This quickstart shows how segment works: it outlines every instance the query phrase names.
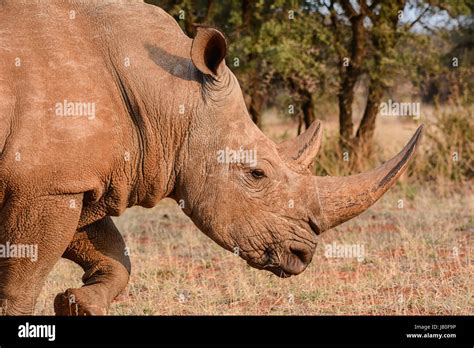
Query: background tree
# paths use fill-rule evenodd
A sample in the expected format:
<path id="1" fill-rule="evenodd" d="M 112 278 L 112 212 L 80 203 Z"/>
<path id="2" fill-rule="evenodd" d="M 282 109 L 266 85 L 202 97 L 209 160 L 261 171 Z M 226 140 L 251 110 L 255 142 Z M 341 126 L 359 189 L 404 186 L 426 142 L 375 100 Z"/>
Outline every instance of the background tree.
<path id="1" fill-rule="evenodd" d="M 436 0 L 265 0 L 216 1 L 209 0 L 148 1 L 156 3 L 174 16 L 188 35 L 194 36 L 194 24 L 207 24 L 221 29 L 229 38 L 228 64 L 240 81 L 251 118 L 262 128 L 262 112 L 266 107 L 275 106 L 285 114 L 291 104 L 295 109 L 299 132 L 313 122 L 318 105 L 315 100 L 330 100 L 338 104 L 340 152 L 349 151 L 352 169 L 362 169 L 365 160 L 373 154 L 373 139 L 380 102 L 398 81 L 407 80 L 419 89 L 421 98 L 428 102 L 454 100 L 469 100 L 472 87 L 472 18 L 473 0 L 446 1 Z M 353 115 L 356 87 L 361 84 L 366 89 L 366 98 L 361 115 Z M 283 93 L 287 98 L 274 98 Z M 452 65 L 456 57 L 457 65 Z"/>

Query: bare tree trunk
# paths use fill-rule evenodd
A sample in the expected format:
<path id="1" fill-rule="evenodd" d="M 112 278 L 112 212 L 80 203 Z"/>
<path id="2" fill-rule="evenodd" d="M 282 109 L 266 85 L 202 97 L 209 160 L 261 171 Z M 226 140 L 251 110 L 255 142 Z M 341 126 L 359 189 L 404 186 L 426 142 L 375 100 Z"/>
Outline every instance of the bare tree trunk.
<path id="1" fill-rule="evenodd" d="M 252 120 L 261 130 L 262 127 L 262 111 L 263 101 L 261 97 L 256 92 L 252 98 L 252 101 L 249 110 Z"/>
<path id="2" fill-rule="evenodd" d="M 346 76 L 343 81 L 338 95 L 339 105 L 339 129 L 341 145 L 344 147 L 350 147 L 350 142 L 352 138 L 354 125 L 352 119 L 352 105 L 354 97 L 354 82 L 352 81 Z"/>
<path id="3" fill-rule="evenodd" d="M 242 17 L 241 15 L 242 22 L 242 26 L 246 31 L 250 27 L 252 11 L 252 4 L 251 0 L 242 0 L 241 5 Z"/>
<path id="4" fill-rule="evenodd" d="M 404 8 L 405 4 L 405 0 L 397 0 L 382 5 L 379 16 L 373 20 L 374 27 L 372 30 L 372 43 L 374 47 L 374 67 L 369 73 L 370 81 L 367 101 L 363 116 L 357 131 L 353 144 L 354 151 L 356 155 L 355 162 L 353 167 L 361 167 L 360 159 L 370 157 L 373 149 L 373 140 L 377 115 L 379 110 L 379 105 L 382 100 L 384 92 L 387 86 L 382 79 L 389 73 L 384 62 L 397 42 L 397 26 L 399 19 L 398 12 Z"/>
<path id="5" fill-rule="evenodd" d="M 244 92 L 244 98 L 248 111 L 253 122 L 260 128 L 262 127 L 262 111 L 265 100 L 260 92 L 256 91 L 255 85 L 251 87 L 253 88 L 247 92 Z"/>
<path id="6" fill-rule="evenodd" d="M 194 37 L 196 33 L 196 24 L 203 23 L 205 24 L 208 20 L 213 4 L 213 0 L 208 0 L 207 2 L 205 15 L 201 17 L 198 15 L 196 15 L 196 7 L 191 3 L 190 7 L 186 9 L 186 13 L 185 17 L 184 22 L 185 31 L 189 36 Z"/>
<path id="7" fill-rule="evenodd" d="M 384 89 L 384 85 L 379 81 L 370 80 L 367 102 L 362 119 L 358 128 L 354 145 L 357 150 L 357 155 L 367 157 L 372 154 L 374 130 L 375 131 L 376 118 L 378 114 L 380 103 L 383 97 Z"/>
<path id="8" fill-rule="evenodd" d="M 300 114 L 298 117 L 298 124 L 297 131 L 297 135 L 300 135 L 302 132 L 303 120 L 303 116 L 302 118 Z"/>
<path id="9" fill-rule="evenodd" d="M 258 70 L 253 70 L 247 74 L 249 78 L 246 99 L 247 108 L 253 122 L 261 129 L 262 127 L 262 113 L 265 100 L 262 89 L 264 84 Z M 252 18 L 254 7 L 252 0 L 241 0 L 241 18 L 242 24 L 237 29 L 237 36 L 248 34 L 253 35 L 252 31 Z M 246 56 L 246 61 L 252 61 L 254 58 L 252 52 Z"/>
<path id="10" fill-rule="evenodd" d="M 206 12 L 202 20 L 203 23 L 207 23 L 208 19 L 209 19 L 209 15 L 210 15 L 213 4 L 213 0 L 209 0 L 207 1 Z"/>
<path id="11" fill-rule="evenodd" d="M 305 129 L 309 128 L 315 119 L 314 102 L 313 104 L 312 93 L 308 89 L 300 84 L 291 77 L 288 77 L 286 81 L 289 87 L 293 93 L 296 93 L 301 101 L 301 114 L 299 111 L 297 115 L 298 119 L 298 124 L 297 135 L 301 134 L 303 123 Z"/>
<path id="12" fill-rule="evenodd" d="M 352 106 L 354 98 L 354 89 L 358 79 L 362 73 L 362 65 L 365 54 L 365 48 L 366 34 L 364 24 L 365 14 L 356 12 L 352 6 L 349 0 L 341 0 L 340 3 L 351 23 L 352 38 L 351 43 L 351 57 L 340 57 L 340 65 L 341 63 L 340 73 L 342 81 L 338 95 L 339 107 L 340 143 L 343 150 L 351 149 L 354 125 L 352 118 Z M 338 24 L 334 22 L 335 27 Z"/>
<path id="13" fill-rule="evenodd" d="M 311 93 L 309 91 L 305 90 L 303 93 L 305 99 L 304 100 L 302 104 L 303 118 L 305 126 L 305 129 L 309 128 L 315 119 L 314 105 Z"/>

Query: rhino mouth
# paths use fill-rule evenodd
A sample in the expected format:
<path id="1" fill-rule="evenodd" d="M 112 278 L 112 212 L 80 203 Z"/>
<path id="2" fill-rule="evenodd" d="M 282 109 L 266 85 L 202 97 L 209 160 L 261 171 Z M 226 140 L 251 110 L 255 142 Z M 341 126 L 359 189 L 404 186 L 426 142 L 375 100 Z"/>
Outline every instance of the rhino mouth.
<path id="1" fill-rule="evenodd" d="M 281 278 L 287 278 L 299 274 L 305 270 L 309 262 L 304 262 L 298 257 L 292 254 L 288 254 L 283 256 L 277 260 L 271 257 L 265 257 L 264 262 L 256 262 L 251 260 L 247 260 L 247 264 L 256 269 L 269 271 Z M 265 252 L 265 254 L 272 255 L 272 253 Z"/>
<path id="2" fill-rule="evenodd" d="M 272 272 L 275 275 L 281 278 L 288 278 L 292 276 L 297 275 L 303 271 L 301 270 L 296 271 L 294 270 L 284 269 L 283 267 L 275 265 L 262 265 L 251 261 L 247 261 L 248 265 L 259 270 L 264 270 Z"/>
<path id="3" fill-rule="evenodd" d="M 275 267 L 274 266 L 265 268 L 264 269 L 269 271 L 281 278 L 288 278 L 290 277 L 298 274 L 302 272 L 297 272 L 291 273 L 287 271 L 280 267 Z"/>

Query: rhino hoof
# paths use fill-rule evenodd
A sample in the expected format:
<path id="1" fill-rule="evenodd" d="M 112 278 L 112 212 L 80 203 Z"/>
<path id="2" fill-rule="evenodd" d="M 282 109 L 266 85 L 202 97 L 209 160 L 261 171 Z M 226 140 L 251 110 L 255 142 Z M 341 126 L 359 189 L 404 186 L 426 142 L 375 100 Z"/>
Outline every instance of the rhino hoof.
<path id="1" fill-rule="evenodd" d="M 86 299 L 84 295 L 82 294 L 81 289 L 67 289 L 64 293 L 60 293 L 56 295 L 54 302 L 54 308 L 56 316 L 78 316 L 101 315 L 106 315 L 107 311 L 105 307 L 99 306 L 91 303 L 90 299 Z"/>

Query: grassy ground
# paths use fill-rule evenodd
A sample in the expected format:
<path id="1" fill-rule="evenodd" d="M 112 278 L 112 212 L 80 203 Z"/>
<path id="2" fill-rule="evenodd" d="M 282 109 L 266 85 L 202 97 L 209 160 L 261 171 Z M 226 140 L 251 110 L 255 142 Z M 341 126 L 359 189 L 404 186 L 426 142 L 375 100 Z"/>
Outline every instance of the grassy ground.
<path id="1" fill-rule="evenodd" d="M 474 231 L 472 216 L 474 198 L 472 192 L 455 193 L 441 199 L 428 188 L 415 193 L 400 188 L 389 193 L 371 209 L 358 218 L 322 235 L 311 265 L 301 275 L 287 279 L 279 279 L 269 273 L 252 269 L 240 258 L 223 250 L 202 234 L 171 200 L 165 200 L 152 210 L 132 208 L 116 221 L 130 248 L 133 270 L 129 288 L 113 304 L 110 315 L 142 314 L 367 314 L 474 314 L 473 294 L 472 235 Z M 55 294 L 68 287 L 80 286 L 82 272 L 77 265 L 62 259 L 50 274 L 36 307 L 36 314 L 53 314 L 52 303 Z M 361 263 L 354 258 L 326 258 L 325 245 L 333 243 L 364 246 L 364 259 Z M 403 208 L 399 209 L 399 198 L 404 200 Z"/>
<path id="2" fill-rule="evenodd" d="M 174 201 L 164 200 L 155 209 L 132 208 L 115 221 L 129 245 L 132 262 L 132 277 L 128 288 L 113 304 L 110 311 L 112 315 L 221 314 L 295 314 L 299 315 L 326 314 L 380 314 L 384 315 L 405 314 L 474 314 L 472 252 L 474 193 L 467 185 L 453 189 L 447 186 L 435 187 L 421 184 L 414 188 L 401 180 L 402 184 L 392 189 L 375 205 L 359 217 L 323 234 L 311 264 L 301 275 L 287 279 L 280 279 L 267 272 L 252 269 L 239 257 L 222 249 L 200 232 L 180 210 Z M 48 278 L 37 303 L 36 314 L 53 314 L 52 304 L 55 294 L 68 288 L 81 286 L 82 269 L 68 261 L 61 259 Z M 377 139 L 387 153 L 386 159 L 397 153 L 413 132 L 415 124 L 405 123 L 396 124 L 391 120 L 383 127 L 378 128 Z M 335 258 L 325 257 L 326 246 L 332 244 L 363 247 L 364 253 L 362 262 L 350 257 Z M 281 126 L 276 118 L 266 117 L 271 136 L 277 139 L 294 127 Z M 331 131 L 331 122 L 325 122 L 326 130 Z"/>

